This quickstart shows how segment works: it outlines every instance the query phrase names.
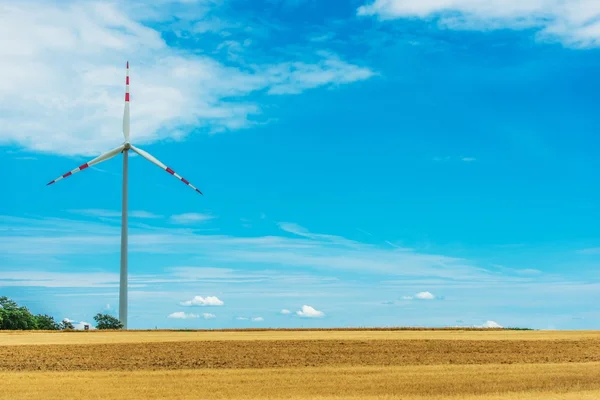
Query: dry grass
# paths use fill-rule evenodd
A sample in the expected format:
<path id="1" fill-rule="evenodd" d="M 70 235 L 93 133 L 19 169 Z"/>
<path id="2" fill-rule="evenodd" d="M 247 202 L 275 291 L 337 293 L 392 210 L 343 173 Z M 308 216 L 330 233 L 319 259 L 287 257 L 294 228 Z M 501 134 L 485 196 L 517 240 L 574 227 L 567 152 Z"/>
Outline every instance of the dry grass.
<path id="1" fill-rule="evenodd" d="M 95 399 L 225 399 L 356 399 L 375 400 L 398 399 L 416 400 L 433 399 L 446 400 L 469 399 L 548 399 L 583 400 L 600 399 L 600 332 L 474 331 L 379 331 L 321 331 L 173 332 L 148 331 L 140 332 L 26 333 L 0 333 L 0 399 L 52 399 L 64 397 Z"/>
<path id="2" fill-rule="evenodd" d="M 231 370 L 136 371 L 132 372 L 52 372 L 0 373 L 0 399 L 62 399 L 67 392 L 69 398 L 94 399 L 229 399 L 412 399 L 564 399 L 579 400 L 600 398 L 600 363 L 566 364 L 458 366 L 362 367 L 332 368 L 297 368 L 274 369 L 260 371 L 251 369 Z"/>
<path id="3" fill-rule="evenodd" d="M 22 331 L 0 332 L 0 346 L 5 345 L 88 344 L 171 342 L 190 341 L 235 341 L 264 340 L 268 341 L 277 340 L 474 340 L 478 341 L 497 340 L 517 340 L 528 341 L 565 340 L 580 341 L 586 339 L 595 339 L 600 340 L 600 331 L 523 331 L 489 330 L 379 330 L 258 330 L 238 331 L 234 330 L 218 331 L 136 331 L 118 332 L 96 331 L 63 332 L 59 331 L 40 332 Z"/>

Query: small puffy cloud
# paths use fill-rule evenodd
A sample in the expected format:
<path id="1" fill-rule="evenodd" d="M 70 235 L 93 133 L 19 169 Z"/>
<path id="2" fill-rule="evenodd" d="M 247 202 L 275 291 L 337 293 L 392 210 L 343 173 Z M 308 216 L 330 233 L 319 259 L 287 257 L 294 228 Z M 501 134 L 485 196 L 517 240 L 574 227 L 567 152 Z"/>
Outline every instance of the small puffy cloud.
<path id="1" fill-rule="evenodd" d="M 92 330 L 96 329 L 93 324 L 84 321 L 80 321 L 78 322 L 69 318 L 65 318 L 61 321 L 66 322 L 68 322 L 72 324 L 74 329 L 77 330 L 84 330 L 85 326 L 85 325 L 89 325 L 89 329 Z"/>
<path id="2" fill-rule="evenodd" d="M 183 306 L 223 306 L 225 303 L 215 296 L 201 297 L 203 296 L 195 296 L 193 299 L 179 303 Z"/>
<path id="3" fill-rule="evenodd" d="M 504 327 L 494 321 L 488 320 L 481 326 L 484 328 L 502 328 Z"/>
<path id="4" fill-rule="evenodd" d="M 423 292 L 419 292 L 413 296 L 403 296 L 402 299 L 405 300 L 434 300 L 436 297 L 431 293 L 427 291 Z"/>
<path id="5" fill-rule="evenodd" d="M 79 330 L 83 330 L 85 329 L 85 325 L 88 325 L 90 330 L 92 330 L 97 329 L 93 326 L 94 325 L 84 321 L 82 321 L 75 323 L 72 320 L 71 322 L 73 323 L 74 329 Z"/>
<path id="6" fill-rule="evenodd" d="M 245 317 L 236 317 L 236 320 L 242 321 L 246 321 L 250 319 L 246 317 Z"/>
<path id="7" fill-rule="evenodd" d="M 195 213 L 186 213 L 184 214 L 172 215 L 170 219 L 172 223 L 181 224 L 187 224 L 200 223 L 208 221 L 215 218 L 213 216 L 205 214 Z"/>
<path id="8" fill-rule="evenodd" d="M 181 312 L 174 312 L 168 316 L 168 318 L 175 319 L 196 319 L 200 317 L 198 314 L 189 313 Z"/>
<path id="9" fill-rule="evenodd" d="M 322 312 L 317 310 L 312 307 L 307 305 L 303 305 L 301 310 L 297 311 L 296 314 L 301 317 L 308 318 L 320 318 L 325 316 L 326 315 Z"/>
<path id="10" fill-rule="evenodd" d="M 280 312 L 280 314 L 287 315 L 291 314 L 291 311 L 287 309 L 282 309 Z"/>
<path id="11" fill-rule="evenodd" d="M 211 313 L 203 313 L 202 316 L 205 319 L 212 319 L 216 318 L 216 315 L 215 315 Z"/>
<path id="12" fill-rule="evenodd" d="M 418 293 L 414 296 L 416 299 L 425 300 L 431 300 L 435 299 L 435 297 L 432 293 L 425 291 L 427 292 L 422 292 Z"/>
<path id="13" fill-rule="evenodd" d="M 260 317 L 259 317 L 252 318 L 252 321 L 255 322 L 260 322 L 264 321 L 264 318 Z"/>

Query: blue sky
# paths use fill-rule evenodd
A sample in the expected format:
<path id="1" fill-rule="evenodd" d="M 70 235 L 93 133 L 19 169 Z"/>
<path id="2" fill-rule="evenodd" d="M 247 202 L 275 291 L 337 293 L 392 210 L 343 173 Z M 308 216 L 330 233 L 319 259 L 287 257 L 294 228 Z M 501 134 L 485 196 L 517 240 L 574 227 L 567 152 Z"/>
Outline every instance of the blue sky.
<path id="1" fill-rule="evenodd" d="M 38 312 L 89 323 L 98 311 L 117 314 L 122 157 L 118 156 L 46 188 L 49 181 L 121 143 L 125 60 L 131 63 L 131 142 L 153 154 L 205 193 L 200 196 L 139 156 L 130 158 L 130 328 L 168 328 L 381 326 L 400 325 L 439 326 L 499 324 L 547 329 L 600 329 L 600 171 L 597 99 L 600 88 L 600 9 L 594 1 L 529 1 L 351 0 L 328 3 L 311 0 L 205 0 L 104 3 L 65 1 L 54 4 L 33 0 L 16 3 L 0 1 L 7 11 L 0 16 L 0 35 L 14 39 L 0 46 L 0 165 L 4 190 L 0 200 L 0 292 Z"/>

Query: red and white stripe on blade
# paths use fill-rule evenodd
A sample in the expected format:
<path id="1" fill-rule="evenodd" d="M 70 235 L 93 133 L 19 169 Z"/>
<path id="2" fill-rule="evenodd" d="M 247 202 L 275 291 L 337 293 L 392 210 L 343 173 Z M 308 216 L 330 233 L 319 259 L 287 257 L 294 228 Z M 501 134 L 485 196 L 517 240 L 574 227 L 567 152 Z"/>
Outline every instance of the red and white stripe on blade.
<path id="1" fill-rule="evenodd" d="M 161 168 L 181 181 L 193 189 L 198 193 L 203 194 L 200 190 L 195 187 L 188 181 L 176 173 L 172 169 L 168 167 L 149 153 L 143 150 L 132 145 L 131 149 L 149 161 Z"/>
<path id="2" fill-rule="evenodd" d="M 126 68 L 126 80 L 125 101 L 123 121 L 123 131 L 124 137 L 126 142 L 129 142 L 130 138 L 130 101 L 129 86 L 130 82 L 129 71 L 129 64 L 127 61 Z"/>
<path id="3" fill-rule="evenodd" d="M 124 145 L 121 146 L 103 154 L 96 158 L 86 163 L 71 171 L 66 173 L 54 180 L 48 183 L 47 185 L 53 184 L 76 173 L 94 165 L 102 162 L 112 158 L 121 153 L 124 149 Z"/>

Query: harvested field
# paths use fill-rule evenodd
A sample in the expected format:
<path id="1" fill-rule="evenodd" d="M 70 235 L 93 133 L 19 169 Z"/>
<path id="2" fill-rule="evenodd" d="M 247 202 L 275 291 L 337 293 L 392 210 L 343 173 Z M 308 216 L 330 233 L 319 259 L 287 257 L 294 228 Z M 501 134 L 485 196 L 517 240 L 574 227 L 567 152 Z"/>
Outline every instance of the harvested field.
<path id="1" fill-rule="evenodd" d="M 508 340 L 503 341 L 449 340 L 273 340 L 249 341 L 238 340 L 234 341 L 212 341 L 96 344 L 82 345 L 45 345 L 0 346 L 0 371 L 29 371 L 42 370 L 53 371 L 106 370 L 209 369 L 222 368 L 230 369 L 253 368 L 352 366 L 388 366 L 456 364 L 513 364 L 538 363 L 600 362 L 600 340 L 568 341 L 553 340 L 541 341 Z"/>
<path id="2" fill-rule="evenodd" d="M 67 387 L 71 397 L 94 399 L 223 398 L 246 399 L 272 398 L 289 399 L 332 399 L 336 398 L 375 399 L 534 399 L 600 399 L 600 332 L 512 332 L 494 331 L 482 332 L 340 331 L 268 332 L 106 332 L 64 333 L 0 333 L 0 399 L 58 399 Z M 54 340 L 64 344 L 45 344 Z"/>
<path id="3" fill-rule="evenodd" d="M 57 331 L 35 332 L 20 331 L 0 332 L 0 345 L 16 345 L 81 344 L 137 343 L 160 342 L 204 341 L 299 340 L 465 340 L 486 341 L 490 340 L 503 341 L 512 340 L 531 341 L 564 340 L 579 341 L 589 339 L 600 340 L 600 331 L 518 331 L 489 329 L 483 330 L 468 330 L 450 329 L 436 330 L 406 329 L 348 330 L 344 329 L 326 330 L 310 330 L 253 330 L 241 331 L 237 330 L 185 331 L 131 331 L 121 332 L 99 331 L 86 331 L 65 332 Z"/>
<path id="4" fill-rule="evenodd" d="M 92 399 L 255 399 L 371 399 L 375 400 L 394 399 L 520 399 L 569 399 L 573 400 L 598 399 L 600 394 L 600 363 L 568 364 L 425 366 L 397 367 L 293 368 L 261 370 L 191 370 L 169 371 L 101 372 L 48 372 L 0 373 L 0 399 L 51 399 L 62 398 L 68 388 L 69 397 Z"/>

